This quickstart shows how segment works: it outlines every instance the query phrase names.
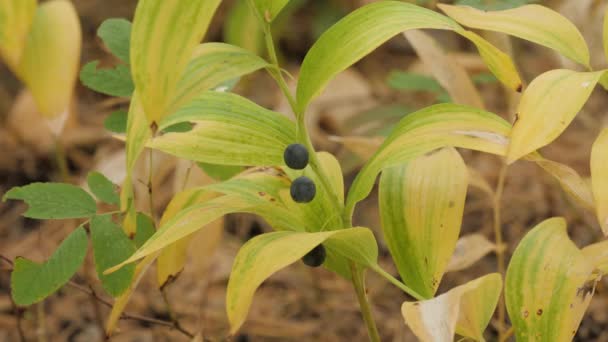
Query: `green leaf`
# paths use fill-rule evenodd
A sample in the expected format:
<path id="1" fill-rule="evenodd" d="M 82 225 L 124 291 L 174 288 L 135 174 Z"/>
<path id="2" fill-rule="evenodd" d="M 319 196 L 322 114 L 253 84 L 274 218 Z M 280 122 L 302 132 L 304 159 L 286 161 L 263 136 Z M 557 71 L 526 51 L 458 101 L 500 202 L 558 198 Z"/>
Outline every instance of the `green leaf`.
<path id="1" fill-rule="evenodd" d="M 113 133 L 122 134 L 126 133 L 127 127 L 127 123 L 128 113 L 123 110 L 119 110 L 111 113 L 104 121 L 104 128 L 109 131 Z"/>
<path id="2" fill-rule="evenodd" d="M 266 61 L 249 51 L 240 47 L 222 43 L 206 43 L 200 45 L 195 49 L 191 59 L 182 77 L 177 85 L 176 95 L 171 99 L 171 105 L 169 111 L 172 114 L 182 106 L 188 103 L 203 92 L 218 86 L 230 80 L 237 79 L 242 76 L 270 66 Z"/>
<path id="3" fill-rule="evenodd" d="M 392 37 L 401 32 L 412 29 L 428 28 L 450 30 L 463 30 L 460 26 L 450 19 L 430 10 L 410 4 L 397 1 L 380 1 L 361 7 L 341 20 L 324 33 L 308 52 L 302 65 L 297 91 L 297 113 L 303 113 L 309 102 L 320 93 L 329 81 L 337 74 L 356 62 Z"/>
<path id="4" fill-rule="evenodd" d="M 133 239 L 133 242 L 137 248 L 140 248 L 156 231 L 155 227 L 154 222 L 149 216 L 143 213 L 138 212 L 136 218 L 136 227 L 137 225 L 136 233 Z"/>
<path id="5" fill-rule="evenodd" d="M 90 190 L 98 199 L 109 204 L 114 204 L 116 205 L 120 204 L 120 199 L 118 193 L 118 187 L 102 174 L 95 171 L 90 173 L 87 178 L 87 182 Z"/>
<path id="6" fill-rule="evenodd" d="M 579 63 L 589 68 L 589 51 L 583 36 L 573 24 L 560 14 L 546 7 L 538 5 L 528 5 L 512 9 L 497 11 L 483 11 L 471 7 L 441 4 L 437 6 L 449 16 L 463 25 L 477 29 L 495 31 L 515 36 L 547 47 L 555 50 L 574 61 Z"/>
<path id="7" fill-rule="evenodd" d="M 438 94 L 446 92 L 445 90 L 433 77 L 419 74 L 398 71 L 394 71 L 389 74 L 387 81 L 389 86 L 394 89 L 401 90 L 425 91 Z"/>
<path id="8" fill-rule="evenodd" d="M 442 147 L 450 146 L 471 149 L 499 155 L 505 155 L 511 126 L 506 121 L 495 114 L 467 106 L 451 104 L 441 104 L 426 108 L 406 116 L 399 123 L 357 176 L 350 189 L 346 204 L 347 211 L 352 212 L 356 203 L 366 197 L 370 192 L 374 184 L 376 177 L 383 169 L 407 162 L 417 157 Z"/>
<path id="9" fill-rule="evenodd" d="M 148 147 L 156 149 L 186 159 L 201 162 L 224 165 L 281 165 L 283 161 L 283 152 L 287 145 L 295 141 L 295 127 L 294 123 L 281 114 L 267 110 L 242 97 L 234 94 L 209 91 L 201 94 L 177 111 L 160 122 L 160 129 L 185 121 L 192 122 L 196 125 L 191 131 L 183 133 L 168 133 L 155 138 L 148 143 Z"/>
<path id="10" fill-rule="evenodd" d="M 507 309 L 518 341 L 571 341 L 574 336 L 592 296 L 597 276 L 593 274 L 595 266 L 569 238 L 566 229 L 566 221 L 562 218 L 557 217 L 543 221 L 526 234 L 514 252 L 507 271 L 505 292 Z"/>
<path id="11" fill-rule="evenodd" d="M 131 24 L 127 19 L 111 18 L 103 22 L 98 29 L 97 34 L 112 53 L 121 60 L 127 64 L 130 64 L 130 46 Z"/>
<path id="12" fill-rule="evenodd" d="M 112 215 L 103 215 L 93 217 L 90 224 L 91 230 L 91 237 L 94 251 L 95 267 L 99 278 L 105 291 L 113 297 L 119 297 L 130 285 L 134 275 L 135 265 L 131 264 L 124 267 L 118 271 L 111 274 L 105 275 L 103 273 L 106 269 L 126 259 L 135 251 L 135 247 L 131 241 L 124 233 L 121 228 L 112 222 Z"/>
<path id="13" fill-rule="evenodd" d="M 243 171 L 245 169 L 241 166 L 220 165 L 198 162 L 197 165 L 209 176 L 215 179 L 220 181 L 224 181 L 229 179 Z"/>
<path id="14" fill-rule="evenodd" d="M 559 69 L 544 73 L 533 80 L 523 94 L 517 109 L 517 115 L 511 135 L 511 140 L 506 160 L 510 163 L 550 143 L 560 135 L 572 121 L 587 101 L 604 71 L 592 72 L 579 72 L 563 69 Z"/>
<path id="15" fill-rule="evenodd" d="M 233 334 L 238 330 L 245 320 L 255 292 L 262 282 L 279 270 L 297 261 L 319 244 L 327 244 L 332 246 L 334 250 L 342 252 L 344 256 L 364 265 L 376 264 L 377 246 L 373 234 L 369 229 L 359 227 L 328 232 L 307 233 L 286 231 L 263 234 L 248 241 L 239 251 L 235 259 L 228 284 L 226 302 L 231 334 Z"/>
<path id="16" fill-rule="evenodd" d="M 193 127 L 193 124 L 189 122 L 181 122 L 167 127 L 162 130 L 162 133 L 181 133 L 191 131 Z"/>
<path id="17" fill-rule="evenodd" d="M 253 0 L 256 9 L 261 17 L 268 22 L 272 22 L 277 16 L 284 7 L 288 4 L 289 0 Z"/>
<path id="18" fill-rule="evenodd" d="M 25 201 L 29 207 L 23 216 L 38 219 L 54 219 L 83 218 L 95 215 L 97 209 L 95 200 L 84 190 L 74 185 L 59 183 L 32 183 L 25 186 L 12 188 L 3 197 L 3 201 L 9 199 Z"/>
<path id="19" fill-rule="evenodd" d="M 47 297 L 63 286 L 77 271 L 84 260 L 87 250 L 88 245 L 87 234 L 83 228 L 79 227 L 70 234 L 61 244 L 47 261 L 42 264 L 39 264 L 24 258 L 18 257 L 15 261 L 14 269 L 11 275 L 11 281 L 12 297 L 16 304 L 23 306 L 30 305 L 40 301 Z"/>
<path id="20" fill-rule="evenodd" d="M 163 117 L 171 113 L 168 109 L 176 93 L 178 84 L 182 75 L 188 75 L 187 66 L 197 45 L 203 38 L 214 14 L 221 0 L 193 0 L 189 1 L 169 0 L 164 1 L 150 0 L 139 0 L 136 9 L 132 27 L 130 56 L 133 79 L 139 94 L 145 114 L 149 122 L 157 122 Z"/>
<path id="21" fill-rule="evenodd" d="M 404 282 L 414 290 L 427 298 L 432 298 L 437 290 L 447 266 L 455 249 L 460 231 L 468 182 L 468 170 L 459 153 L 454 148 L 446 148 L 417 158 L 408 163 L 386 169 L 382 174 L 379 189 L 380 210 L 384 235 L 394 261 Z"/>
<path id="22" fill-rule="evenodd" d="M 134 90 L 134 86 L 129 69 L 124 65 L 118 65 L 114 68 L 101 69 L 97 69 L 98 61 L 94 61 L 86 64 L 82 69 L 80 73 L 80 80 L 85 86 L 97 92 L 112 96 L 121 97 L 131 97 Z"/>
<path id="23" fill-rule="evenodd" d="M 263 52 L 264 42 L 263 30 L 256 15 L 251 10 L 246 0 L 236 0 L 229 12 L 223 27 L 223 36 L 225 42 L 248 50 L 255 54 L 260 54 Z"/>

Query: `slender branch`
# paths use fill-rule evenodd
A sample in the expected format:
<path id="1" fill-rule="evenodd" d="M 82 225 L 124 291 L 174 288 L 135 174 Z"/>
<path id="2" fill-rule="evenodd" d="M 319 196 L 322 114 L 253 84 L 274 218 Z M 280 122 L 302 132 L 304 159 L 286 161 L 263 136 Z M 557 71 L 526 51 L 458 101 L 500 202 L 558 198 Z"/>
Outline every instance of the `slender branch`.
<path id="1" fill-rule="evenodd" d="M 504 190 L 504 186 L 508 165 L 503 162 L 500 171 L 496 188 L 493 199 L 493 225 L 495 237 L 497 264 L 498 271 L 504 279 L 506 271 L 505 258 L 503 244 L 503 238 L 501 220 L 501 200 Z M 501 293 L 498 304 L 498 323 L 499 341 L 503 338 L 505 332 L 506 312 L 504 293 Z"/>
<path id="2" fill-rule="evenodd" d="M 55 142 L 55 150 L 54 152 L 56 165 L 59 170 L 62 183 L 63 182 L 69 182 L 70 178 L 69 175 L 69 171 L 67 159 L 65 149 L 62 143 L 59 138 L 56 138 L 54 144 Z"/>
<path id="3" fill-rule="evenodd" d="M 184 335 L 190 338 L 194 338 L 194 334 L 180 326 L 176 325 L 172 322 L 161 320 L 127 312 L 123 312 L 120 319 L 127 320 L 134 320 L 147 323 L 152 324 L 169 327 L 177 330 Z M 70 280 L 67 284 L 69 286 L 92 297 L 99 302 L 104 305 L 110 308 L 114 307 L 112 303 L 97 294 L 91 287 L 87 287 Z M 6 261 L 12 268 L 14 265 L 13 261 L 9 258 L 5 256 L 0 254 L 0 259 Z"/>
<path id="4" fill-rule="evenodd" d="M 381 342 L 380 338 L 372 313 L 370 304 L 367 297 L 364 280 L 364 276 L 362 271 L 356 263 L 350 261 L 351 272 L 352 278 L 352 282 L 356 292 L 360 307 L 361 312 L 368 331 L 369 338 L 371 342 Z"/>
<path id="5" fill-rule="evenodd" d="M 176 329 L 180 330 L 184 330 L 176 315 L 171 306 L 167 292 L 167 287 L 163 286 L 160 290 L 164 302 L 170 319 Z"/>
<path id="6" fill-rule="evenodd" d="M 427 299 L 423 296 L 419 294 L 414 290 L 410 288 L 387 272 L 378 265 L 374 265 L 369 268 L 386 279 L 394 285 L 402 290 L 414 298 L 421 301 Z"/>

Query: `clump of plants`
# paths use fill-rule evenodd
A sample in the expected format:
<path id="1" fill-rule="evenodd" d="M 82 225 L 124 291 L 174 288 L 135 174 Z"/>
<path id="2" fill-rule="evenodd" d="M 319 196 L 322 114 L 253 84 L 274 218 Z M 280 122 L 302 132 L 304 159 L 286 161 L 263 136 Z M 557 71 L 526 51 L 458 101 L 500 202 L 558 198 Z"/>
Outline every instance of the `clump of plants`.
<path id="1" fill-rule="evenodd" d="M 608 130 L 601 132 L 591 152 L 591 186 L 585 182 L 569 167 L 543 158 L 537 150 L 556 139 L 579 112 L 598 83 L 608 86 L 605 70 L 591 71 L 587 45 L 575 26 L 553 10 L 535 4 L 499 11 L 484 11 L 464 6 L 438 5 L 445 15 L 401 1 L 378 1 L 355 10 L 325 31 L 307 53 L 300 71 L 295 94 L 291 93 L 276 53 L 270 26 L 289 0 L 247 0 L 248 5 L 262 30 L 268 61 L 244 48 L 222 43 L 200 43 L 221 0 L 139 0 L 132 24 L 122 18 L 104 21 L 99 32 L 107 48 L 123 62 L 113 69 L 98 69 L 95 61 L 82 67 L 81 81 L 98 92 L 131 98 L 128 113 L 113 115 L 111 129 L 125 133 L 127 175 L 121 185 L 112 184 L 103 174 L 91 173 L 87 179 L 92 195 L 72 184 L 36 183 L 12 189 L 3 198 L 24 201 L 30 206 L 23 216 L 39 219 L 83 219 L 44 264 L 17 257 L 11 275 L 12 299 L 22 307 L 41 301 L 65 285 L 81 266 L 91 241 L 97 274 L 107 294 L 115 298 L 105 333 L 112 334 L 140 278 L 156 260 L 160 288 L 184 267 L 184 254 L 192 235 L 216 219 L 231 213 L 251 213 L 262 217 L 276 231 L 251 238 L 236 255 L 227 289 L 226 310 L 232 336 L 237 333 L 246 319 L 257 288 L 275 272 L 299 260 L 312 267 L 322 266 L 352 282 L 371 341 L 381 340 L 365 290 L 365 273 L 373 271 L 412 297 L 402 305 L 403 320 L 422 341 L 452 341 L 455 335 L 480 341 L 495 312 L 500 341 L 513 335 L 520 341 L 568 341 L 574 336 L 598 282 L 608 266 L 605 240 L 580 249 L 568 238 L 566 219 L 555 217 L 537 224 L 520 242 L 507 268 L 502 250 L 496 247 L 498 270 L 437 295 L 439 285 L 458 242 L 467 188 L 474 180 L 456 147 L 503 156 L 505 164 L 496 190 L 488 189 L 495 207 L 495 245 L 502 245 L 499 202 L 507 166 L 521 159 L 536 163 L 556 179 L 583 208 L 595 212 L 604 233 L 608 233 Z M 508 92 L 522 92 L 513 124 L 495 114 L 466 104 L 442 103 L 405 115 L 380 144 L 368 144 L 373 151 L 346 194 L 340 164 L 331 153 L 315 151 L 305 121 L 308 106 L 334 77 L 395 35 L 418 29 L 450 30 L 472 42 L 490 71 Z M 193 161 L 222 174 L 222 181 L 177 192 L 163 214 L 137 212 L 133 190 L 134 166 L 142 154 L 156 151 Z M 469 28 L 501 32 L 545 46 L 580 64 L 586 71 L 554 70 L 541 74 L 525 87 L 511 58 Z M 238 78 L 261 69 L 271 74 L 291 106 L 295 121 L 229 91 Z M 378 178 L 382 231 L 401 280 L 378 265 L 378 245 L 370 228 L 353 226 L 352 218 L 358 203 L 369 195 Z M 113 206 L 115 210 L 100 212 L 97 201 Z M 174 328 L 191 335 L 177 323 Z M 234 166 L 247 168 L 234 174 Z"/>

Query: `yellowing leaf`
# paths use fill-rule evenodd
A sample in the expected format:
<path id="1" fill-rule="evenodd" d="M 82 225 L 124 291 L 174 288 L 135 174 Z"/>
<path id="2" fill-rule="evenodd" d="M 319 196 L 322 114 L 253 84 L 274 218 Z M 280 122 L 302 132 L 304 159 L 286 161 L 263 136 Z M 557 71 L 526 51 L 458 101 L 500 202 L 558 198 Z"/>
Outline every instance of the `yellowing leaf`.
<path id="1" fill-rule="evenodd" d="M 320 93 L 327 84 L 334 76 L 359 60 L 386 41 L 397 34 L 410 29 L 430 28 L 434 29 L 455 30 L 462 28 L 450 19 L 430 10 L 410 4 L 396 1 L 380 1 L 361 7 L 344 18 L 325 32 L 321 36 L 308 52 L 303 62 L 297 89 L 297 113 L 303 113 L 309 102 Z"/>
<path id="2" fill-rule="evenodd" d="M 347 210 L 351 212 L 358 201 L 366 197 L 370 192 L 374 184 L 376 176 L 385 168 L 407 162 L 419 156 L 439 148 L 449 146 L 465 148 L 501 155 L 505 155 L 508 142 L 507 137 L 510 131 L 510 125 L 497 115 L 474 108 L 455 104 L 442 104 L 429 107 L 408 115 L 402 119 L 369 162 L 365 166 L 357 176 L 351 187 L 346 203 Z"/>
<path id="3" fill-rule="evenodd" d="M 406 284 L 426 298 L 431 298 L 436 292 L 456 244 L 460 230 L 468 182 L 468 171 L 459 153 L 454 148 L 447 148 L 417 158 L 408 163 L 386 169 L 382 174 L 379 189 L 379 198 L 383 232 L 390 251 L 402 278 Z"/>
<path id="4" fill-rule="evenodd" d="M 566 193 L 573 197 L 577 202 L 586 208 L 593 211 L 595 207 L 593 195 L 589 186 L 578 174 L 576 171 L 566 165 L 543 158 L 539 153 L 531 153 L 525 157 L 526 160 L 533 161 L 556 179 L 560 184 Z"/>
<path id="5" fill-rule="evenodd" d="M 586 102 L 597 83 L 604 72 L 578 72 L 562 69 L 545 72 L 532 81 L 522 96 L 517 111 L 517 119 L 513 126 L 507 159 L 510 163 L 550 143 L 563 132 Z"/>
<path id="6" fill-rule="evenodd" d="M 589 68 L 589 50 L 583 37 L 575 26 L 560 14 L 546 7 L 538 5 L 528 5 L 501 11 L 485 11 L 466 6 L 456 6 L 441 4 L 437 6 L 449 16 L 461 24 L 473 28 L 500 32 L 531 41 L 555 50 L 567 57 Z"/>
<path id="7" fill-rule="evenodd" d="M 15 72 L 21 58 L 35 13 L 37 5 L 37 0 L 5 0 L 0 3 L 0 55 L 11 69 Z"/>
<path id="8" fill-rule="evenodd" d="M 457 241 L 454 251 L 446 268 L 446 272 L 452 272 L 466 269 L 489 253 L 496 250 L 497 246 L 488 240 L 482 235 L 477 233 L 464 236 Z"/>
<path id="9" fill-rule="evenodd" d="M 502 280 L 500 274 L 494 273 L 482 277 L 455 288 L 435 298 L 418 302 L 405 302 L 402 306 L 402 314 L 407 324 L 421 341 L 453 341 L 455 333 L 479 341 L 484 341 L 483 333 L 491 318 L 499 298 L 502 287 Z"/>
<path id="10" fill-rule="evenodd" d="M 608 60 L 608 8 L 604 14 L 603 29 L 603 43 L 605 55 L 605 56 Z"/>
<path id="11" fill-rule="evenodd" d="M 142 105 L 148 121 L 157 122 L 163 117 L 168 114 L 167 109 L 174 94 L 179 80 L 185 70 L 195 48 L 199 44 L 207 30 L 212 17 L 221 0 L 193 0 L 189 1 L 173 0 L 139 0 L 132 27 L 130 56 L 133 77 L 136 89 L 141 96 Z"/>
<path id="12" fill-rule="evenodd" d="M 332 154 L 325 152 L 319 152 L 317 156 L 321 165 L 321 166 L 328 177 L 332 187 L 333 187 L 336 194 L 338 194 L 339 199 L 343 205 L 344 199 L 344 181 L 343 177 L 342 170 L 338 161 Z"/>
<path id="13" fill-rule="evenodd" d="M 608 235 L 608 129 L 604 128 L 594 143 L 592 148 L 591 159 L 591 176 L 593 197 L 595 198 L 596 209 L 597 217 L 602 229 L 604 235 Z"/>
<path id="14" fill-rule="evenodd" d="M 372 232 L 366 228 L 358 227 L 334 231 L 311 233 L 282 231 L 260 235 L 248 241 L 240 250 L 235 259 L 227 289 L 226 306 L 232 335 L 238 330 L 245 320 L 255 292 L 262 282 L 276 272 L 298 260 L 319 244 L 334 242 L 335 251 L 344 250 L 344 255 L 364 265 L 376 263 L 377 253 L 376 243 Z"/>
<path id="15" fill-rule="evenodd" d="M 604 275 L 608 274 L 608 240 L 603 240 L 603 241 L 593 244 L 587 246 L 582 249 L 583 254 L 587 259 L 595 268 L 595 272 Z"/>
<path id="16" fill-rule="evenodd" d="M 72 97 L 74 85 L 78 75 L 79 69 L 81 41 L 81 31 L 78 16 L 71 2 L 66 0 L 54 0 L 41 4 L 37 9 L 16 73 L 29 88 L 40 112 L 49 119 L 67 113 Z"/>
<path id="17" fill-rule="evenodd" d="M 485 107 L 480 95 L 465 69 L 444 51 L 430 35 L 419 30 L 412 30 L 404 33 L 404 34 L 422 61 L 431 71 L 437 80 L 447 91 L 454 103 L 473 106 L 479 108 Z"/>
<path id="18" fill-rule="evenodd" d="M 287 145 L 295 141 L 295 127 L 294 123 L 281 114 L 267 110 L 238 95 L 213 91 L 209 91 L 201 94 L 160 123 L 161 129 L 180 122 L 189 121 L 196 124 L 192 131 L 181 133 L 167 133 L 152 140 L 147 146 L 179 157 L 191 160 L 224 165 L 281 165 L 283 161 L 283 152 Z"/>
<path id="19" fill-rule="evenodd" d="M 523 238 L 513 255 L 506 274 L 506 303 L 510 318 L 515 330 L 517 341 L 571 341 L 578 327 L 592 296 L 596 279 L 591 278 L 594 266 L 568 237 L 564 218 L 551 218 L 540 223 Z"/>

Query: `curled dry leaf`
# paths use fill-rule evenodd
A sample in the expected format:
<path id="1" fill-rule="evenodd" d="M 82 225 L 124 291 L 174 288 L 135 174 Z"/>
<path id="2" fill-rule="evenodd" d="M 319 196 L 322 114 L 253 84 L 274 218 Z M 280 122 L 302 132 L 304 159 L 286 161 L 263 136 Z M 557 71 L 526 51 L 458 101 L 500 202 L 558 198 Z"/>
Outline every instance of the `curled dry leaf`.
<path id="1" fill-rule="evenodd" d="M 480 234 L 472 234 L 460 238 L 457 242 L 454 252 L 446 268 L 446 272 L 452 272 L 465 269 L 471 266 L 489 253 L 496 250 L 497 246 Z"/>
<path id="2" fill-rule="evenodd" d="M 455 333 L 479 341 L 484 341 L 483 333 L 492 316 L 502 289 L 502 280 L 500 274 L 494 273 L 482 277 L 455 288 L 437 297 L 424 301 L 403 303 L 401 311 L 406 323 L 421 341 L 453 341 Z"/>

